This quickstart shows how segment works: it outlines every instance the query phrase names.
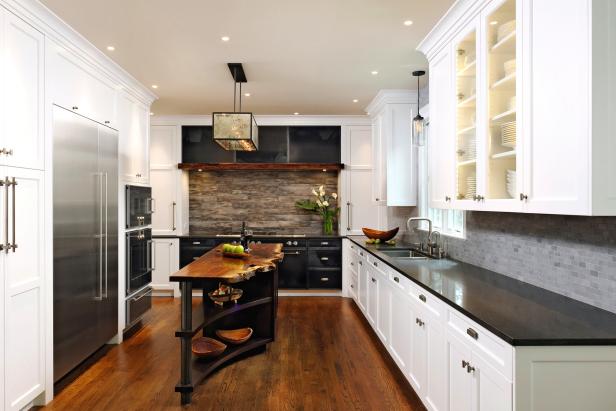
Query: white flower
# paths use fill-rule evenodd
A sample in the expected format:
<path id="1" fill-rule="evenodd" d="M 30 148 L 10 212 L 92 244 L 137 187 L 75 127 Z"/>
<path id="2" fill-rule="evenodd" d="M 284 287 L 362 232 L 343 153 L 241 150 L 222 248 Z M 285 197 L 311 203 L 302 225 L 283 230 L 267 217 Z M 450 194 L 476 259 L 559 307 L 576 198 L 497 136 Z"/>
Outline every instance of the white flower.
<path id="1" fill-rule="evenodd" d="M 312 192 L 312 194 L 316 196 L 318 196 L 318 195 L 315 189 L 313 187 Z"/>
<path id="2" fill-rule="evenodd" d="M 323 203 L 322 203 L 324 207 L 328 207 L 329 206 L 329 202 L 327 201 L 323 201 Z"/>
<path id="3" fill-rule="evenodd" d="M 323 205 L 323 203 L 318 199 L 317 198 L 316 202 L 319 207 L 322 207 Z"/>
<path id="4" fill-rule="evenodd" d="M 335 199 L 337 199 L 338 196 L 337 193 L 333 192 L 335 193 L 332 193 L 332 197 Z"/>
<path id="5" fill-rule="evenodd" d="M 322 184 L 319 188 L 319 194 L 322 196 L 326 195 L 325 194 L 324 186 Z"/>

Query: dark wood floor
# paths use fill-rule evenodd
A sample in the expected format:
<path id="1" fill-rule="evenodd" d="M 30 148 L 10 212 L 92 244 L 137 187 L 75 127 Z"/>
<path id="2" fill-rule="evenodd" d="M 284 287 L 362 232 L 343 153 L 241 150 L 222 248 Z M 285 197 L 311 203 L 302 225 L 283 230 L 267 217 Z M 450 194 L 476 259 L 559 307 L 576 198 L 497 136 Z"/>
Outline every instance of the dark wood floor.
<path id="1" fill-rule="evenodd" d="M 332 297 L 291 297 L 279 299 L 277 341 L 269 346 L 266 352 L 229 365 L 216 373 L 195 389 L 190 409 L 209 410 L 423 410 L 419 400 L 395 365 L 385 353 L 352 300 Z M 148 319 L 148 324 L 124 343 L 113 347 L 98 361 L 58 394 L 52 403 L 44 409 L 57 410 L 161 410 L 180 409 L 179 396 L 173 389 L 179 378 L 179 343 L 172 333 L 178 326 L 179 301 L 171 298 L 157 298 Z"/>

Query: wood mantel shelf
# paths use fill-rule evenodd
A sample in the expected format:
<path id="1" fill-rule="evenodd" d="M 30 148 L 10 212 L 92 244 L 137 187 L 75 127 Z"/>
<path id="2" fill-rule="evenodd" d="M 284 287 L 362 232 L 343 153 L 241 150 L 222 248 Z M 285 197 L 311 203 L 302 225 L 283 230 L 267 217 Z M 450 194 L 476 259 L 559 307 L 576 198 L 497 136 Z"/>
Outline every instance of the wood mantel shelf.
<path id="1" fill-rule="evenodd" d="M 257 272 L 270 271 L 275 269 L 277 263 L 283 259 L 282 244 L 251 244 L 251 251 L 248 257 L 240 259 L 224 257 L 222 251 L 223 244 L 221 244 L 190 264 L 184 267 L 179 271 L 170 276 L 170 280 L 175 282 L 200 280 L 205 279 L 214 279 L 229 283 L 237 283 L 253 277 Z"/>
<path id="2" fill-rule="evenodd" d="M 253 170 L 274 171 L 339 171 L 344 168 L 344 164 L 338 163 L 179 163 L 177 168 L 184 170 L 209 171 Z"/>

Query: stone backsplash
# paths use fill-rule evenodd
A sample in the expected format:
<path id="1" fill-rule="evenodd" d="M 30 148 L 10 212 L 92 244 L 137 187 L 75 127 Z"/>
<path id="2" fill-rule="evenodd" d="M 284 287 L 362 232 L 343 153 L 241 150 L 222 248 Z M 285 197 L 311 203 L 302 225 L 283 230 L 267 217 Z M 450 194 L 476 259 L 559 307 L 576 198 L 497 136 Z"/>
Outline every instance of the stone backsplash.
<path id="1" fill-rule="evenodd" d="M 477 212 L 466 212 L 466 240 L 445 237 L 447 252 L 450 257 L 497 272 L 616 313 L 616 217 L 588 217 Z"/>
<path id="2" fill-rule="evenodd" d="M 338 174 L 334 172 L 310 171 L 293 172 L 285 171 L 209 171 L 205 172 L 191 171 L 189 179 L 189 217 L 191 232 L 235 233 L 239 231 L 242 221 L 246 221 L 249 228 L 260 234 L 295 234 L 318 235 L 322 234 L 322 221 L 320 215 L 296 208 L 295 201 L 312 197 L 311 190 L 314 186 L 324 185 L 327 192 L 338 191 Z"/>

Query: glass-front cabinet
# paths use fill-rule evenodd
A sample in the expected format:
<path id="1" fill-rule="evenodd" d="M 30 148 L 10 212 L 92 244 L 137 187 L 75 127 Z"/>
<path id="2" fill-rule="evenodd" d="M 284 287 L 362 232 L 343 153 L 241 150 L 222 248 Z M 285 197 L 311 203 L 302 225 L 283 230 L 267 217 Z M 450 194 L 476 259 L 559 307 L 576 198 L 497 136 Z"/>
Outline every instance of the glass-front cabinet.
<path id="1" fill-rule="evenodd" d="M 478 40 L 477 25 L 474 24 L 461 33 L 454 45 L 454 57 L 455 125 L 455 156 L 456 160 L 455 175 L 455 193 L 456 203 L 471 201 L 476 201 L 477 197 L 478 157 L 477 131 L 478 83 Z"/>
<path id="2" fill-rule="evenodd" d="M 454 111 L 455 156 L 456 162 L 454 181 L 455 190 L 453 208 L 469 210 L 479 210 L 486 208 L 511 211 L 520 205 L 518 184 L 522 181 L 518 172 L 521 168 L 521 149 L 516 138 L 518 127 L 518 104 L 516 98 L 520 89 L 518 56 L 520 48 L 516 37 L 518 20 L 516 16 L 518 7 L 515 0 L 495 0 L 484 9 L 480 16 L 458 34 L 453 41 L 452 52 L 455 56 L 452 71 L 455 96 L 452 96 Z"/>

